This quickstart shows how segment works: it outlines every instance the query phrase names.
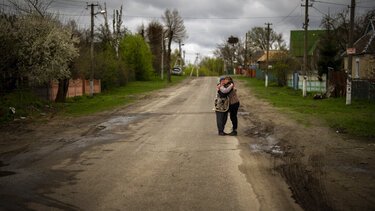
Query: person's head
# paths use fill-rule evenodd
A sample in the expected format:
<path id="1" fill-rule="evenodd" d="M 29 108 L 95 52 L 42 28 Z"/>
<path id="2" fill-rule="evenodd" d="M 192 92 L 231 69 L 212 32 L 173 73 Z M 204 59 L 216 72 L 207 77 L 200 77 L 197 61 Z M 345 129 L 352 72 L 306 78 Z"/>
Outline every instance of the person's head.
<path id="1" fill-rule="evenodd" d="M 228 84 L 233 83 L 233 79 L 229 76 L 226 76 L 225 79 L 225 84 Z"/>
<path id="2" fill-rule="evenodd" d="M 226 84 L 226 82 L 225 78 L 220 78 L 219 83 L 220 81 L 220 85 L 222 85 L 222 86 Z"/>

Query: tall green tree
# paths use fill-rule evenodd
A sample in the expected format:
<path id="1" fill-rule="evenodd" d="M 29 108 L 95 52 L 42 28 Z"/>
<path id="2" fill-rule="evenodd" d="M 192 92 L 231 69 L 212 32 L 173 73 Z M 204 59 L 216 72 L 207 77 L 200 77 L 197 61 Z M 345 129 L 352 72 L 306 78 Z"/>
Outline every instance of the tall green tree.
<path id="1" fill-rule="evenodd" d="M 201 67 L 205 67 L 206 68 L 216 75 L 222 75 L 223 73 L 223 60 L 220 58 L 205 57 L 201 60 L 200 65 Z"/>
<path id="2" fill-rule="evenodd" d="M 337 31 L 334 30 L 334 19 L 328 15 L 322 19 L 322 25 L 326 32 L 320 36 L 320 41 L 318 46 L 319 52 L 319 57 L 317 65 L 318 65 L 318 72 L 319 76 L 321 76 L 328 73 L 328 68 L 332 68 L 335 70 L 339 70 L 342 64 L 342 60 L 340 54 L 339 56 L 340 50 L 340 46 L 339 42 L 337 38 Z"/>
<path id="3" fill-rule="evenodd" d="M 152 54 L 147 44 L 141 35 L 138 34 L 134 35 L 128 35 L 120 41 L 120 49 L 119 53 L 121 58 L 125 63 L 129 71 L 130 79 L 137 80 L 150 80 L 153 72 L 152 61 Z"/>
<path id="4" fill-rule="evenodd" d="M 163 28 L 162 24 L 157 21 L 151 21 L 148 26 L 146 30 L 147 39 L 153 56 L 153 67 L 155 71 L 155 74 L 160 73 L 161 73 L 161 58 L 162 54 L 161 50 L 163 38 Z"/>

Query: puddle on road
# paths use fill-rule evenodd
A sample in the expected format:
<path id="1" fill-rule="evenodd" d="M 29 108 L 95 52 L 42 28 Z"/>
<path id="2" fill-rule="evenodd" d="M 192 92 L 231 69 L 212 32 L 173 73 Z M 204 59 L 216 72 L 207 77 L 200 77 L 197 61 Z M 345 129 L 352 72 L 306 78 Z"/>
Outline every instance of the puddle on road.
<path id="1" fill-rule="evenodd" d="M 108 120 L 108 121 L 100 123 L 100 124 L 95 127 L 103 131 L 110 130 L 111 130 L 117 127 L 122 126 L 124 127 L 137 120 L 143 118 L 147 116 L 147 114 L 133 114 L 135 115 L 131 115 L 117 116 Z"/>
<path id="2" fill-rule="evenodd" d="M 245 116 L 250 114 L 250 112 L 238 112 L 237 114 L 240 116 Z"/>
<path id="3" fill-rule="evenodd" d="M 280 155 L 284 154 L 284 152 L 278 144 L 278 140 L 274 137 L 270 135 L 265 138 L 260 137 L 258 140 L 258 143 L 254 144 L 248 143 L 248 145 L 251 151 L 254 152 L 263 152 L 270 153 L 276 155 Z"/>

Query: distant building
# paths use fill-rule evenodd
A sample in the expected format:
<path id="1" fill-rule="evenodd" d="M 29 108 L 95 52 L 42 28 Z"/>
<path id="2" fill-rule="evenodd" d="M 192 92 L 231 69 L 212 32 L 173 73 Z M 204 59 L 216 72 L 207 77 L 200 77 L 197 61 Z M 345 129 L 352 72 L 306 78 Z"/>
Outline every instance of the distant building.
<path id="1" fill-rule="evenodd" d="M 354 79 L 358 79 L 375 80 L 375 20 L 370 20 L 370 21 L 363 36 L 356 41 L 354 45 L 355 52 L 352 57 L 352 76 Z M 345 51 L 343 55 L 344 57 L 344 68 L 348 70 L 348 57 Z"/>
<path id="2" fill-rule="evenodd" d="M 269 53 L 269 60 L 268 64 L 272 66 L 278 62 L 283 60 L 288 57 L 287 52 L 288 51 L 282 50 L 270 50 Z M 267 70 L 266 69 L 267 51 L 264 51 L 263 55 L 257 60 L 258 65 L 259 63 L 259 68 L 263 70 Z"/>
<path id="3" fill-rule="evenodd" d="M 320 39 L 320 35 L 325 33 L 325 30 L 310 30 L 307 32 L 308 40 L 307 45 L 308 51 L 307 49 L 308 55 L 308 69 L 312 70 L 316 70 L 317 68 L 318 52 L 318 47 L 317 49 Z M 304 53 L 304 30 L 292 30 L 290 33 L 290 51 L 291 55 L 297 58 L 302 67 L 303 63 Z"/>

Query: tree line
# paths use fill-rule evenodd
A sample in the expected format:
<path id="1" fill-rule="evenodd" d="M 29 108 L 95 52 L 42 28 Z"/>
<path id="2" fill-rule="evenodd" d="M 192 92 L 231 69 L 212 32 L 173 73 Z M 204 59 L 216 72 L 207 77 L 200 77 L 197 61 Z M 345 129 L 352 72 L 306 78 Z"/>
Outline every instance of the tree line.
<path id="1" fill-rule="evenodd" d="M 24 2 L 10 1 L 16 12 L 11 14 L 2 11 L 0 17 L 0 46 L 2 50 L 0 54 L 0 82 L 0 93 L 4 94 L 13 90 L 33 86 L 47 86 L 53 80 L 58 80 L 59 88 L 56 101 L 65 102 L 69 80 L 79 78 L 90 78 L 90 50 L 91 38 L 89 29 L 79 29 L 76 22 L 72 20 L 65 23 L 61 22 L 59 16 L 49 12 L 48 7 L 51 1 L 23 0 Z M 113 11 L 113 20 L 108 20 L 108 10 L 104 4 L 105 13 L 103 15 L 104 23 L 100 24 L 94 35 L 94 79 L 101 79 L 103 89 L 108 89 L 120 86 L 125 86 L 129 81 L 142 80 L 149 80 L 160 73 L 162 65 L 167 72 L 167 81 L 171 82 L 170 70 L 171 66 L 171 43 L 186 39 L 187 35 L 183 20 L 177 10 L 166 9 L 162 17 L 162 23 L 157 20 L 150 22 L 146 28 L 142 25 L 137 32 L 132 32 L 123 26 L 122 13 L 122 6 L 118 9 Z M 164 64 L 160 64 L 162 53 L 165 57 Z M 164 49 L 161 53 L 161 45 L 164 45 Z"/>
<path id="2" fill-rule="evenodd" d="M 322 18 L 320 28 L 325 31 L 319 37 L 318 49 L 316 57 L 316 64 L 309 64 L 308 70 L 318 70 L 318 75 L 321 76 L 328 73 L 328 67 L 332 68 L 336 71 L 343 69 L 343 62 L 342 53 L 346 51 L 349 38 L 349 14 L 347 9 L 336 14 L 330 14 L 326 15 Z M 246 66 L 247 61 L 252 61 L 255 63 L 264 53 L 267 49 L 267 30 L 263 27 L 253 27 L 246 33 L 246 37 L 239 38 L 237 43 L 232 44 L 225 40 L 218 44 L 214 52 L 214 58 L 222 60 L 226 67 L 232 69 L 237 66 Z M 287 73 L 296 71 L 300 69 L 302 65 L 302 60 L 299 60 L 293 56 L 287 47 L 281 33 L 278 33 L 271 29 L 269 39 L 269 50 L 278 50 L 282 52 L 277 55 L 279 61 L 271 68 L 276 78 L 277 82 L 280 86 L 286 86 Z M 375 17 L 375 10 L 373 9 L 366 13 L 355 18 L 354 31 L 354 40 L 358 40 L 363 35 L 370 20 Z"/>

